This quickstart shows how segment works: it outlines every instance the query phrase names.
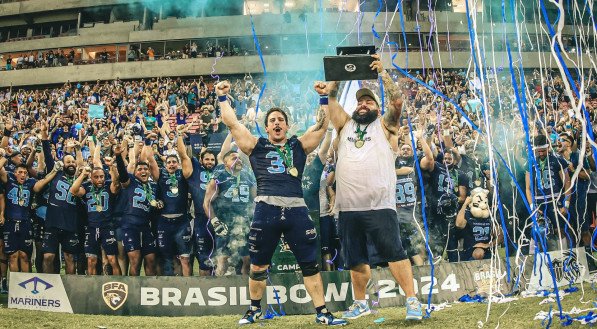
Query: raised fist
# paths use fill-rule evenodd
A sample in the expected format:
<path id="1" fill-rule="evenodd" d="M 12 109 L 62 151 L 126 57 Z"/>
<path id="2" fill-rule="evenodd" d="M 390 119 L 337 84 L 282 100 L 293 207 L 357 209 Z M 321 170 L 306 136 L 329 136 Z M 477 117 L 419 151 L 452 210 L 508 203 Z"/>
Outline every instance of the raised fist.
<path id="1" fill-rule="evenodd" d="M 221 96 L 226 95 L 230 92 L 230 84 L 228 81 L 224 80 L 225 81 L 222 81 L 217 84 L 216 85 L 215 91 L 217 96 Z"/>
<path id="2" fill-rule="evenodd" d="M 335 81 L 325 82 L 321 81 L 317 81 L 314 85 L 314 90 L 320 95 L 329 95 L 331 91 L 336 90 L 337 88 L 337 82 Z"/>
<path id="3" fill-rule="evenodd" d="M 105 157 L 104 158 L 104 162 L 106 166 L 111 167 L 113 163 L 113 161 L 112 157 L 107 156 Z"/>
<path id="4" fill-rule="evenodd" d="M 56 171 L 61 171 L 64 167 L 64 165 L 62 161 L 56 161 L 53 170 Z"/>
<path id="5" fill-rule="evenodd" d="M 83 169 L 83 173 L 85 176 L 89 176 L 92 170 L 93 169 L 89 166 L 85 166 Z"/>

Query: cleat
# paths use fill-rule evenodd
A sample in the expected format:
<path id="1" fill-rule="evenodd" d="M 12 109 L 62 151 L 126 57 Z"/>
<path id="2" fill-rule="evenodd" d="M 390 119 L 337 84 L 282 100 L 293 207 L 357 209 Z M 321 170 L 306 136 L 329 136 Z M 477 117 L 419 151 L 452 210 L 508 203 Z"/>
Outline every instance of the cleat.
<path id="1" fill-rule="evenodd" d="M 321 324 L 332 326 L 343 326 L 348 324 L 348 322 L 347 321 L 343 319 L 335 318 L 333 314 L 326 311 L 325 312 L 319 313 L 316 316 L 316 323 Z"/>
<path id="2" fill-rule="evenodd" d="M 254 308 L 249 308 L 243 317 L 239 321 L 239 325 L 251 324 L 253 323 L 262 316 L 262 313 L 261 308 L 252 309 Z"/>
<path id="3" fill-rule="evenodd" d="M 359 302 L 355 301 L 349 308 L 347 311 L 343 312 L 342 317 L 344 319 L 356 319 L 362 316 L 365 316 L 371 314 L 371 310 L 367 303 L 363 304 Z"/>
<path id="4" fill-rule="evenodd" d="M 409 297 L 408 299 L 407 297 L 406 308 L 406 320 L 414 320 L 418 321 L 422 320 L 422 308 L 421 304 L 416 297 Z"/>

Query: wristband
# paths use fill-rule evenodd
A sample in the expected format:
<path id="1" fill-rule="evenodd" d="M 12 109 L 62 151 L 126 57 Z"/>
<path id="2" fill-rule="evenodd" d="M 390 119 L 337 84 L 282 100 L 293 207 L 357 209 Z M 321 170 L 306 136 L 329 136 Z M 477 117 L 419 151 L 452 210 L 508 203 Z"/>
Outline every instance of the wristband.
<path id="1" fill-rule="evenodd" d="M 10 137 L 12 133 L 11 131 L 5 128 L 3 134 L 5 137 Z"/>
<path id="2" fill-rule="evenodd" d="M 144 142 L 146 146 L 151 146 L 152 144 L 152 140 L 148 138 L 147 137 L 144 141 Z"/>
<path id="3" fill-rule="evenodd" d="M 322 95 L 321 97 L 320 95 L 319 104 L 322 105 L 328 105 L 329 99 L 327 95 Z"/>
<path id="4" fill-rule="evenodd" d="M 218 101 L 221 102 L 226 102 L 228 99 L 227 95 L 220 95 L 222 96 L 218 96 Z"/>

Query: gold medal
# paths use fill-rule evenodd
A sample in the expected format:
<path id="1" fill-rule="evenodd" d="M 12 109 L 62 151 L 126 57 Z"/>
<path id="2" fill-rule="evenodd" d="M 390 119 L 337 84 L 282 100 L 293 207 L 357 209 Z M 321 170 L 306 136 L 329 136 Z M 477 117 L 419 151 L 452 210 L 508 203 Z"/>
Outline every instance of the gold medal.
<path id="1" fill-rule="evenodd" d="M 360 148 L 362 148 L 363 147 L 365 142 L 363 141 L 365 140 L 360 140 L 360 139 L 354 142 L 355 146 L 355 147 Z"/>
<path id="2" fill-rule="evenodd" d="M 482 186 L 481 185 L 481 181 L 479 180 L 475 180 L 474 183 L 476 187 Z"/>
<path id="3" fill-rule="evenodd" d="M 25 201 L 21 199 L 21 201 L 20 199 L 18 203 L 19 205 L 20 206 L 24 206 L 25 202 Z"/>
<path id="4" fill-rule="evenodd" d="M 288 173 L 292 176 L 297 178 L 299 173 L 297 168 L 296 167 L 292 167 L 288 169 Z"/>
<path id="5" fill-rule="evenodd" d="M 171 187 L 170 190 L 174 195 L 177 195 L 179 190 L 178 191 L 178 187 Z"/>
<path id="6" fill-rule="evenodd" d="M 158 203 L 155 199 L 154 200 L 150 200 L 150 202 L 149 202 L 152 207 L 157 207 Z"/>
<path id="7" fill-rule="evenodd" d="M 99 205 L 98 204 L 95 208 L 97 212 L 101 212 L 103 209 L 103 207 Z"/>
<path id="8" fill-rule="evenodd" d="M 236 188 L 235 187 L 232 191 L 232 195 L 233 197 L 237 197 L 239 193 L 239 190 Z"/>

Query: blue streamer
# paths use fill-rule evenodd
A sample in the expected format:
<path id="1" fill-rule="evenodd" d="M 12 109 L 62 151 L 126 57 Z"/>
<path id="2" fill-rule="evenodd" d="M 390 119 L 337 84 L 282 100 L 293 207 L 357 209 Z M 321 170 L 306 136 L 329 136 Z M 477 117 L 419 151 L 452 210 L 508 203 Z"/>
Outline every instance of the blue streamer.
<path id="1" fill-rule="evenodd" d="M 482 297 L 481 295 L 477 294 L 473 296 L 467 294 L 465 295 L 464 295 L 458 299 L 459 302 L 470 303 L 484 303 L 486 302 L 486 298 Z"/>
<path id="2" fill-rule="evenodd" d="M 550 304 L 550 307 L 547 318 L 544 319 L 541 323 L 542 326 L 545 326 L 545 329 L 549 329 L 552 323 L 552 308 L 553 308 Z M 546 322 L 547 320 L 547 324 Z"/>
<path id="3" fill-rule="evenodd" d="M 263 75 L 264 82 L 263 83 L 256 104 L 255 114 L 256 118 L 258 113 L 259 109 L 259 104 L 267 85 L 266 81 L 267 79 L 267 72 L 262 53 L 259 41 L 256 35 L 255 28 L 252 15 L 249 15 L 250 19 L 252 34 L 255 46 L 264 72 Z M 258 120 L 256 119 L 256 127 L 258 132 L 261 137 L 264 137 L 260 129 Z"/>
<path id="4" fill-rule="evenodd" d="M 381 114 L 383 115 L 385 111 L 385 97 L 384 86 L 383 81 L 381 77 L 378 77 L 379 84 L 380 86 L 381 108 Z M 379 15 L 382 9 L 383 5 L 383 4 L 382 0 L 378 0 L 379 5 L 376 13 L 373 20 L 372 27 L 372 32 L 375 38 L 380 39 L 380 37 L 375 28 L 375 21 Z"/>
<path id="5" fill-rule="evenodd" d="M 379 5 L 373 20 L 372 27 L 372 32 L 375 38 L 380 39 L 380 37 L 375 28 L 375 21 L 379 15 L 382 9 L 383 5 L 383 4 L 382 0 L 378 0 L 378 3 Z"/>
<path id="6" fill-rule="evenodd" d="M 277 316 L 280 317 L 286 315 L 286 314 L 281 303 L 280 302 L 280 296 L 278 295 L 278 291 L 273 284 L 269 275 L 269 270 L 266 271 L 268 272 L 267 281 L 269 282 L 270 286 L 272 286 L 274 294 L 274 299 L 277 301 L 279 312 L 276 312 L 272 305 L 268 305 L 267 309 L 266 310 L 266 314 L 264 315 L 264 319 L 272 319 Z"/>
<path id="7" fill-rule="evenodd" d="M 411 137 L 411 146 L 413 150 L 413 156 L 415 160 L 414 162 L 416 167 L 419 184 L 421 193 L 422 211 L 423 222 L 425 230 L 425 245 L 427 253 L 430 266 L 431 287 L 435 286 L 434 285 L 435 277 L 434 279 L 435 266 L 433 262 L 433 256 L 429 244 L 429 228 L 425 208 L 426 210 L 426 201 L 424 188 L 423 177 L 422 173 L 418 159 L 416 146 L 414 140 L 412 125 L 409 117 L 407 117 L 408 124 L 409 128 L 409 133 Z M 425 318 L 429 318 L 433 310 L 431 307 L 431 301 L 433 289 L 429 289 L 428 297 L 428 301 L 427 305 Z"/>
<path id="8" fill-rule="evenodd" d="M 400 15 L 400 24 L 403 38 L 404 42 L 405 56 L 405 67 L 408 71 L 408 44 L 406 35 L 405 30 L 405 25 L 404 21 L 403 10 L 401 4 L 402 0 L 400 0 L 397 5 Z M 394 59 L 394 57 L 392 57 L 392 62 Z M 396 51 L 398 52 L 398 48 Z"/>

